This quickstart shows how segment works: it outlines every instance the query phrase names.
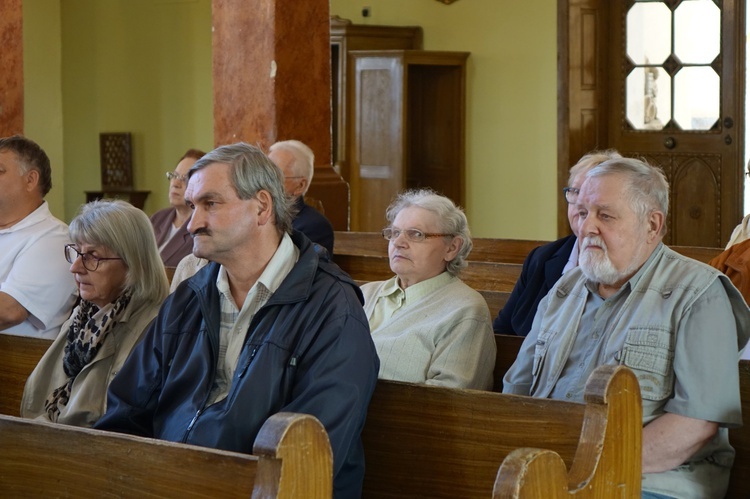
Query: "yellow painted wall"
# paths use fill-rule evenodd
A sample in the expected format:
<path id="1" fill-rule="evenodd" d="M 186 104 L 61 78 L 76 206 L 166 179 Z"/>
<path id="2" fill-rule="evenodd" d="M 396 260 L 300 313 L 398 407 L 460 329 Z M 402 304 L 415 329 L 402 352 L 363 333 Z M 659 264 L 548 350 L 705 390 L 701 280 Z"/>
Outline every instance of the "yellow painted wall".
<path id="1" fill-rule="evenodd" d="M 24 22 L 23 29 L 24 59 L 24 134 L 41 145 L 50 159 L 52 170 L 52 189 L 45 198 L 49 203 L 51 212 L 60 219 L 65 219 L 64 192 L 63 143 L 61 76 L 60 21 L 60 0 L 28 0 L 23 3 Z"/>
<path id="2" fill-rule="evenodd" d="M 128 131 L 133 133 L 136 188 L 153 191 L 145 208 L 148 214 L 167 205 L 167 185 L 164 174 L 188 147 L 212 148 L 213 134 L 211 66 L 210 0 L 25 0 L 24 5 L 29 22 L 54 25 L 56 14 L 59 18 L 62 61 L 61 75 L 55 75 L 55 64 L 37 57 L 30 64 L 39 75 L 49 74 L 51 79 L 27 95 L 27 102 L 62 78 L 62 114 L 52 106 L 27 106 L 26 127 L 31 131 L 63 118 L 62 153 L 64 160 L 64 217 L 69 220 L 84 200 L 84 191 L 100 188 L 98 133 Z M 433 0 L 381 0 L 375 1 L 331 0 L 331 13 L 358 23 L 423 26 L 425 49 L 471 51 L 468 66 L 467 125 L 467 212 L 474 235 L 481 237 L 548 239 L 556 238 L 556 2 L 552 0 L 460 0 L 449 6 Z M 47 131 L 54 151 L 60 134 Z M 369 4 L 372 17 L 362 18 L 360 8 Z M 59 15 L 44 6 L 59 4 Z M 54 30 L 43 29 L 43 34 L 54 40 Z"/>
<path id="3" fill-rule="evenodd" d="M 459 0 L 451 5 L 432 0 L 331 0 L 331 13 L 359 24 L 420 25 L 424 32 L 424 48 L 428 50 L 451 50 L 471 52 L 468 62 L 467 103 L 467 195 L 466 210 L 474 236 L 534 239 L 556 239 L 557 62 L 556 39 L 556 2 L 552 0 Z M 363 5 L 371 7 L 371 17 L 363 18 L 361 14 Z"/>
<path id="4" fill-rule="evenodd" d="M 99 134 L 103 132 L 132 132 L 135 188 L 152 191 L 144 210 L 149 214 L 168 205 L 168 183 L 164 172 L 173 169 L 181 155 L 191 146 L 210 151 L 213 144 L 213 118 L 211 60 L 211 0 L 64 0 L 61 7 L 62 33 L 62 80 L 65 178 L 65 212 L 68 219 L 73 217 L 79 205 L 85 201 L 84 190 L 100 190 Z"/>

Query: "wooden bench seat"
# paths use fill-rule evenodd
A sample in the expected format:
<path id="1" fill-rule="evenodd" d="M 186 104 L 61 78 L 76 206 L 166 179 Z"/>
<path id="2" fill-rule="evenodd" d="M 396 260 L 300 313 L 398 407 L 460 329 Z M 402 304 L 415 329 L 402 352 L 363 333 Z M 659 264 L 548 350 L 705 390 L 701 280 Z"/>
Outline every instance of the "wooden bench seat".
<path id="1" fill-rule="evenodd" d="M 621 367 L 603 366 L 593 374 L 586 391 L 586 404 L 386 381 L 379 380 L 369 409 L 363 436 L 366 459 L 366 471 L 363 497 L 414 498 L 491 497 L 495 489 L 495 497 L 558 497 L 551 491 L 564 491 L 567 497 L 637 497 L 640 490 L 641 448 L 641 419 L 640 398 L 633 372 Z M 530 464 L 540 459 L 557 461 L 559 473 L 550 482 L 551 473 Z M 529 483 L 537 487 L 541 481 L 545 483 L 530 496 Z M 526 448 L 547 449 L 544 453 Z"/>
<path id="2" fill-rule="evenodd" d="M 306 497 L 330 499 L 332 492 L 332 456 L 327 434 L 321 424 L 313 416 L 287 413 L 280 413 L 269 418 L 261 429 L 254 446 L 254 455 L 250 455 L 82 428 L 27 420 L 0 414 L 0 489 L 5 497 L 129 497 L 282 498 Z"/>

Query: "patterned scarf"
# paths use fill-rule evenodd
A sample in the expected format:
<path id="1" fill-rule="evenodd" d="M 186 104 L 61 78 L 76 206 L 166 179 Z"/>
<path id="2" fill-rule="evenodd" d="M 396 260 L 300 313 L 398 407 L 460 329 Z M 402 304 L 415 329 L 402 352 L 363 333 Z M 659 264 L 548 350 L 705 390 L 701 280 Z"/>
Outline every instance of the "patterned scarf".
<path id="1" fill-rule="evenodd" d="M 94 359 L 109 332 L 118 321 L 130 301 L 131 293 L 124 293 L 113 302 L 100 309 L 94 304 L 83 299 L 67 333 L 67 342 L 63 359 L 63 369 L 68 378 L 65 384 L 54 390 L 45 402 L 45 409 L 51 422 L 56 422 L 60 413 L 59 405 L 67 405 L 71 392 L 73 382 L 82 369 Z"/>

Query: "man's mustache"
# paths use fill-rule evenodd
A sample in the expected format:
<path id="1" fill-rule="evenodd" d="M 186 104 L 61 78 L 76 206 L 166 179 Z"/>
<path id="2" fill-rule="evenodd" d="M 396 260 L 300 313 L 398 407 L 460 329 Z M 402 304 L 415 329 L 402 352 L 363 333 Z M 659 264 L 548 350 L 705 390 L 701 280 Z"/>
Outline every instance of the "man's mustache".
<path id="1" fill-rule="evenodd" d="M 200 235 L 202 235 L 211 236 L 211 232 L 206 228 L 201 228 L 191 233 L 191 237 L 195 238 L 196 237 Z"/>

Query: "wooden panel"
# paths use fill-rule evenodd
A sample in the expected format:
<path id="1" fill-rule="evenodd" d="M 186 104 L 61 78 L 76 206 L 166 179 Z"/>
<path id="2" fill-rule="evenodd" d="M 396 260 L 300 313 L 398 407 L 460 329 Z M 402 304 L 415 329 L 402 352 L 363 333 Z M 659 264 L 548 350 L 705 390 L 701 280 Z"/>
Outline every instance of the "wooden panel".
<path id="1" fill-rule="evenodd" d="M 595 149 L 608 148 L 608 119 L 607 71 L 606 58 L 609 40 L 606 22 L 609 3 L 605 0 L 558 0 L 558 166 L 557 170 L 558 198 L 557 224 L 559 237 L 571 233 L 567 216 L 567 204 L 560 190 L 567 185 L 569 168 L 585 154 Z"/>
<path id="2" fill-rule="evenodd" d="M 349 73 L 348 68 L 349 52 L 355 50 L 418 49 L 422 49 L 423 36 L 421 26 L 386 26 L 354 24 L 348 20 L 333 16 L 330 23 L 331 42 L 332 96 L 333 165 L 347 182 L 350 177 L 349 165 L 348 138 L 351 133 L 348 118 L 348 93 L 351 88 L 348 84 Z"/>
<path id="3" fill-rule="evenodd" d="M 40 339 L 27 337 L 18 337 L 0 333 L 0 365 L 4 367 L 0 368 L 0 414 L 16 416 L 20 415 L 20 405 L 24 387 L 27 379 L 43 355 L 52 344 L 51 340 Z"/>
<path id="4" fill-rule="evenodd" d="M 355 89 L 353 96 L 352 117 L 355 131 L 352 139 L 351 190 L 351 229 L 356 230 L 375 230 L 385 226 L 385 212 L 395 193 L 403 189 L 403 141 L 401 137 L 403 106 L 403 67 L 400 61 L 394 58 L 362 58 L 356 57 L 353 62 Z"/>
<path id="5" fill-rule="evenodd" d="M 464 196 L 463 135 L 463 118 L 465 114 L 463 89 L 464 75 L 463 66 L 435 66 L 411 65 L 408 69 L 408 120 L 406 133 L 408 138 L 406 156 L 406 188 L 429 187 L 450 198 L 458 205 L 463 205 Z"/>
<path id="6" fill-rule="evenodd" d="M 720 221 L 721 199 L 717 176 L 718 172 L 713 169 L 708 160 L 718 169 L 720 157 L 676 157 L 676 161 L 683 160 L 681 164 L 675 165 L 673 176 L 671 182 L 672 199 L 670 204 L 672 227 L 676 236 L 671 239 L 672 244 L 697 246 L 709 243 L 715 246 L 721 246 L 721 226 Z"/>
<path id="7" fill-rule="evenodd" d="M 726 499 L 745 499 L 750 497 L 750 483 L 747 479 L 750 474 L 750 361 L 742 360 L 739 364 L 740 386 L 740 394 L 742 402 L 742 412 L 744 423 L 742 427 L 729 429 L 729 439 L 736 452 L 733 466 L 730 475 L 729 488 Z"/>
<path id="8" fill-rule="evenodd" d="M 387 51 L 350 51 L 351 81 L 354 85 L 349 117 L 353 130 L 350 139 L 351 229 L 357 231 L 378 231 L 385 225 L 385 209 L 400 191 L 408 187 L 431 187 L 446 193 L 461 205 L 462 200 L 464 168 L 465 63 L 469 53 L 404 50 Z"/>

